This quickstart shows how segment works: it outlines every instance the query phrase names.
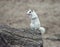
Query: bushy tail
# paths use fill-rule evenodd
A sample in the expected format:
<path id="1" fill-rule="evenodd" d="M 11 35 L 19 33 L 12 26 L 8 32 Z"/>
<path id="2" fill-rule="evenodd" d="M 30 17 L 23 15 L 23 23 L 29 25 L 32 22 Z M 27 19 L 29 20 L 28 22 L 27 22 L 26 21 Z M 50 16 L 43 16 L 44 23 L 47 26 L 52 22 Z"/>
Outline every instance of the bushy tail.
<path id="1" fill-rule="evenodd" d="M 40 27 L 39 29 L 43 35 L 45 32 L 45 28 L 44 27 Z"/>

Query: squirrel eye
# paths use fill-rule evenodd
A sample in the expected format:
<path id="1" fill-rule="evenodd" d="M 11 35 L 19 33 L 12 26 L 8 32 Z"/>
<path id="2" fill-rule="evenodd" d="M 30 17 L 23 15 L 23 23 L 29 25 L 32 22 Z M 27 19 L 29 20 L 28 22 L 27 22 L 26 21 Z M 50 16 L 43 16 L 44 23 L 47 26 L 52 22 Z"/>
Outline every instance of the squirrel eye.
<path id="1" fill-rule="evenodd" d="M 32 11 L 28 12 L 31 13 L 31 12 Z"/>

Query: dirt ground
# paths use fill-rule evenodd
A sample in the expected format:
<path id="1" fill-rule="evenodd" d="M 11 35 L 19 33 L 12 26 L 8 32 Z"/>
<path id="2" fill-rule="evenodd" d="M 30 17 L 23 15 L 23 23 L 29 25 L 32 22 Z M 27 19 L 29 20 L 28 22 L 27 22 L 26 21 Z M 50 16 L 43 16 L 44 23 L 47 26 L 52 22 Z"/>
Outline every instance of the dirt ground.
<path id="1" fill-rule="evenodd" d="M 29 9 L 34 9 L 38 15 L 38 16 L 41 21 L 41 25 L 45 27 L 46 29 L 46 33 L 42 36 L 44 37 L 48 37 L 46 36 L 53 37 L 51 36 L 57 34 L 58 35 L 59 34 L 60 36 L 60 0 L 0 0 L 0 24 L 6 24 L 12 27 L 20 29 L 21 28 L 28 28 L 29 26 L 30 21 L 28 15 L 27 17 L 26 11 Z M 44 38 L 44 47 L 60 47 L 60 41 L 56 41 L 46 40 Z"/>

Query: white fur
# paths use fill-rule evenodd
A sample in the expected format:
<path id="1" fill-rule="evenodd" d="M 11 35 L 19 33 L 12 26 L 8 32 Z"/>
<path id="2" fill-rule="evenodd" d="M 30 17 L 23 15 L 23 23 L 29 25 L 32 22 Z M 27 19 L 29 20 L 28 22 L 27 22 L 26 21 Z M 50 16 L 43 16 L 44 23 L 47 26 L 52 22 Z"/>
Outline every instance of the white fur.
<path id="1" fill-rule="evenodd" d="M 31 29 L 39 29 L 40 30 L 43 35 L 45 31 L 45 28 L 43 26 L 42 28 L 38 17 L 34 10 L 33 11 L 29 9 L 27 13 L 31 20 L 31 21 L 30 25 Z"/>

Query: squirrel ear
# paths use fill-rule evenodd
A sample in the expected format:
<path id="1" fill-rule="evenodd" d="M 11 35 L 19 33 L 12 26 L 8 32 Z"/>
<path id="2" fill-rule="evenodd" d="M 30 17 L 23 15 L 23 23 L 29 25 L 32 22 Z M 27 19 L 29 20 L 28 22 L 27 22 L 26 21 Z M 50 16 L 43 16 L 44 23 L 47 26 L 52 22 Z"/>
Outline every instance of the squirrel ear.
<path id="1" fill-rule="evenodd" d="M 26 10 L 26 12 L 31 11 L 31 9 L 27 9 L 29 10 Z"/>
<path id="2" fill-rule="evenodd" d="M 35 10 L 32 9 L 28 9 L 33 12 Z"/>

